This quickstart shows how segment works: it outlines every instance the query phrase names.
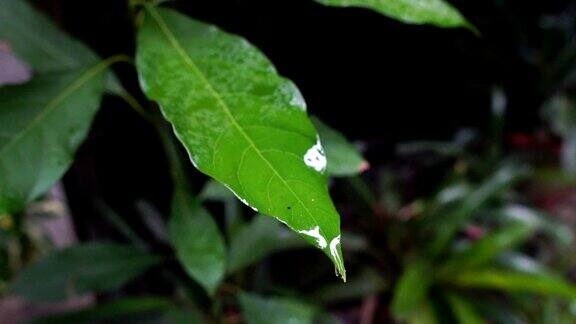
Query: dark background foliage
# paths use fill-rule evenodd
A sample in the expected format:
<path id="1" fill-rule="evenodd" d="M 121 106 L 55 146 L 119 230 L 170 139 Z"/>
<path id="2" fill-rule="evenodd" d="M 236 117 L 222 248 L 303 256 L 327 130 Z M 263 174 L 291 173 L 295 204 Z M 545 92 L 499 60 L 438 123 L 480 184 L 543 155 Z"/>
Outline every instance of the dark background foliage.
<path id="1" fill-rule="evenodd" d="M 310 0 L 178 0 L 165 3 L 188 16 L 208 22 L 248 39 L 268 56 L 280 73 L 296 83 L 306 99 L 309 111 L 354 141 L 372 166 L 360 176 L 330 179 L 331 195 L 341 217 L 349 284 L 334 283 L 332 264 L 315 249 L 284 251 L 259 259 L 257 264 L 228 274 L 212 301 L 178 261 L 165 235 L 173 187 L 169 172 L 170 166 L 156 130 L 117 96 L 105 96 L 91 131 L 63 181 L 79 242 L 108 241 L 146 246 L 147 252 L 164 256 L 161 266 L 156 266 L 121 289 L 93 294 L 100 304 L 127 296 L 168 296 L 181 305 L 191 302 L 210 317 L 237 320 L 250 317 L 237 301 L 241 290 L 265 296 L 286 295 L 319 304 L 342 319 L 381 322 L 404 319 L 403 308 L 417 307 L 423 294 L 445 322 L 456 321 L 451 298 L 453 292 L 472 302 L 491 321 L 494 313 L 475 304 L 480 300 L 494 302 L 498 314 L 520 310 L 525 319 L 559 313 L 566 305 L 562 299 L 524 299 L 515 289 L 537 292 L 541 284 L 519 271 L 517 287 L 499 271 L 514 267 L 508 256 L 524 257 L 559 275 L 558 282 L 544 276 L 551 293 L 574 296 L 574 259 L 570 253 L 572 228 L 576 222 L 572 173 L 570 145 L 576 145 L 575 122 L 569 118 L 576 81 L 576 1 L 523 2 L 503 0 L 451 1 L 478 30 L 441 28 L 405 24 L 366 9 L 327 7 Z M 123 53 L 133 58 L 137 0 L 117 1 L 35 0 L 36 4 L 65 30 L 97 52 L 103 58 Z M 229 196 L 212 199 L 199 195 L 225 234 L 230 262 L 233 258 L 236 237 L 234 219 L 242 221 L 254 220 L 254 212 Z M 125 87 L 152 113 L 160 113 L 141 93 L 133 64 L 115 64 L 113 68 Z M 490 276 L 513 286 L 495 287 L 485 283 L 482 289 L 459 281 L 456 275 L 485 268 Z M 352 299 L 315 300 L 325 287 L 355 290 L 354 281 L 364 284 Z M 186 164 L 195 195 L 208 179 Z M 274 245 L 265 237 L 247 245 L 246 251 Z M 264 231 L 275 238 L 280 233 L 267 229 L 255 231 L 244 225 L 250 235 Z M 542 108 L 551 97 L 558 100 L 548 106 L 548 116 L 543 119 Z M 475 265 L 463 270 L 452 258 Z M 489 108 L 495 106 L 505 106 L 504 117 Z M 546 307 L 532 307 L 536 300 L 547 300 Z M 503 98 L 504 105 L 494 104 L 495 99 Z"/>

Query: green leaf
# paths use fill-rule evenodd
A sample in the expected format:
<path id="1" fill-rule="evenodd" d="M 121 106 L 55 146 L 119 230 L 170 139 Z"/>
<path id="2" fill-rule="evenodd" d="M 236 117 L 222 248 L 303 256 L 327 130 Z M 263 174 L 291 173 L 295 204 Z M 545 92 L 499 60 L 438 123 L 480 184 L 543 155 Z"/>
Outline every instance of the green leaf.
<path id="1" fill-rule="evenodd" d="M 524 324 L 527 322 L 525 316 L 515 307 L 511 307 L 507 304 L 503 304 L 501 300 L 496 299 L 489 295 L 487 296 L 483 296 L 476 294 L 474 300 L 474 305 L 480 313 L 482 313 L 490 323 L 499 324 Z"/>
<path id="2" fill-rule="evenodd" d="M 228 268 L 228 273 L 233 273 L 259 261 L 261 259 L 275 252 L 293 248 L 301 247 L 306 243 L 291 232 L 286 229 L 280 224 L 269 217 L 263 216 L 257 216 L 249 223 L 241 228 L 231 239 Z"/>
<path id="3" fill-rule="evenodd" d="M 488 323 L 478 313 L 474 306 L 470 301 L 459 295 L 454 293 L 447 294 L 447 299 L 456 318 L 458 323 L 463 324 L 481 324 Z"/>
<path id="4" fill-rule="evenodd" d="M 63 300 L 70 297 L 90 292 L 109 291 L 119 287 L 145 271 L 160 261 L 158 257 L 140 251 L 130 246 L 110 243 L 90 243 L 59 250 L 24 268 L 17 276 L 11 287 L 14 293 L 29 300 L 38 302 Z"/>
<path id="5" fill-rule="evenodd" d="M 469 246 L 454 253 L 449 258 L 443 265 L 441 272 L 457 272 L 463 269 L 480 266 L 492 261 L 500 254 L 508 250 L 513 248 L 523 242 L 533 231 L 534 227 L 530 226 L 525 223 L 514 223 L 503 229 L 487 235 Z"/>
<path id="6" fill-rule="evenodd" d="M 535 227 L 544 234 L 554 240 L 555 243 L 562 247 L 568 248 L 573 240 L 573 233 L 571 229 L 567 224 L 563 223 L 557 218 L 544 212 L 531 208 L 520 205 L 511 204 L 493 211 L 490 216 L 493 216 L 494 220 L 501 222 L 522 222 L 529 226 Z"/>
<path id="7" fill-rule="evenodd" d="M 392 312 L 396 318 L 407 318 L 417 309 L 421 307 L 426 298 L 427 293 L 432 281 L 430 264 L 424 260 L 416 260 L 410 263 L 409 263 L 399 279 L 394 290 L 393 299 L 391 307 Z"/>
<path id="8" fill-rule="evenodd" d="M 315 0 L 321 3 L 327 5 L 343 7 L 361 7 L 371 9 L 392 18 L 396 19 L 405 23 L 418 24 L 430 24 L 442 27 L 472 27 L 456 8 L 455 8 L 447 2 L 442 0 Z"/>
<path id="9" fill-rule="evenodd" d="M 88 69 L 83 70 L 44 74 L 35 78 L 25 85 L 0 87 L 0 214 L 17 212 L 48 189 L 60 178 L 70 165 L 75 151 L 86 136 L 99 105 L 104 85 L 104 71 L 109 62 L 104 61 Z"/>
<path id="10" fill-rule="evenodd" d="M 509 252 L 504 253 L 497 258 L 497 265 L 501 266 L 501 267 L 506 269 L 535 274 L 547 274 L 547 270 L 544 264 L 537 260 L 531 257 L 521 253 Z"/>
<path id="11" fill-rule="evenodd" d="M 225 186 L 220 182 L 213 180 L 209 180 L 204 186 L 199 196 L 200 200 L 214 201 L 225 202 L 230 199 L 235 197 L 233 193 Z"/>
<path id="12" fill-rule="evenodd" d="M 504 165 L 463 199 L 460 203 L 450 206 L 451 210 L 441 210 L 432 215 L 430 221 L 436 223 L 432 225 L 437 230 L 437 234 L 432 241 L 429 247 L 434 255 L 442 252 L 461 226 L 468 220 L 482 207 L 491 199 L 510 187 L 523 176 L 525 172 L 524 168 L 514 165 Z"/>
<path id="13" fill-rule="evenodd" d="M 84 323 L 101 323 L 113 321 L 117 321 L 121 319 L 125 320 L 133 316 L 161 311 L 165 311 L 173 307 L 170 300 L 158 297 L 140 297 L 136 298 L 126 298 L 100 305 L 87 309 L 61 314 L 54 315 L 41 318 L 31 321 L 30 324 L 56 324 L 73 323 L 77 324 Z M 166 322 L 169 323 L 178 323 L 176 322 Z"/>
<path id="14" fill-rule="evenodd" d="M 15 53 L 34 68 L 39 73 L 58 71 L 84 69 L 97 63 L 101 60 L 93 51 L 61 30 L 47 17 L 35 9 L 26 0 L 0 0 L 0 39 L 7 40 Z M 110 73 L 105 87 L 113 93 L 118 93 L 124 90 L 114 75 Z"/>
<path id="15" fill-rule="evenodd" d="M 239 296 L 240 303 L 246 324 L 266 324 L 270 323 L 279 324 L 312 324 L 319 311 L 317 308 L 303 303 L 299 301 L 280 297 L 266 298 L 251 294 L 241 293 Z"/>
<path id="16" fill-rule="evenodd" d="M 312 295 L 312 299 L 318 302 L 325 303 L 334 303 L 347 302 L 355 300 L 359 300 L 366 296 L 378 294 L 388 288 L 389 284 L 385 280 L 380 273 L 372 269 L 368 268 L 354 275 L 345 285 L 339 284 L 330 284 L 321 288 Z"/>
<path id="17" fill-rule="evenodd" d="M 0 0 L 0 39 L 8 40 L 11 47 L 17 55 L 28 63 L 39 72 L 58 71 L 70 69 L 77 69 L 96 64 L 100 60 L 93 52 L 81 43 L 67 35 L 56 27 L 52 21 L 32 7 L 26 0 Z"/>
<path id="18" fill-rule="evenodd" d="M 327 159 L 327 173 L 331 176 L 341 177 L 358 175 L 370 167 L 369 166 L 368 162 L 364 160 L 357 148 L 353 145 L 339 132 L 325 124 L 317 118 L 312 117 L 312 121 L 318 131 L 319 135 L 324 147 Z"/>
<path id="19" fill-rule="evenodd" d="M 192 161 L 199 170 L 227 185 L 245 203 L 261 213 L 275 217 L 319 247 L 332 259 L 340 275 L 345 279 L 345 271 L 340 245 L 340 227 L 339 216 L 333 205 L 327 189 L 327 179 L 325 174 L 326 160 L 319 138 L 305 111 L 304 101 L 294 84 L 278 75 L 266 57 L 244 39 L 226 33 L 213 26 L 198 22 L 171 10 L 147 6 L 146 12 L 138 37 L 137 64 L 141 86 L 148 97 L 160 104 L 163 114 L 173 125 L 175 132 L 186 148 Z"/>
<path id="20" fill-rule="evenodd" d="M 515 272 L 496 269 L 483 269 L 479 270 L 464 271 L 452 275 L 448 278 L 444 279 L 448 282 L 462 287 L 471 288 L 494 289 L 509 292 L 518 292 L 531 293 L 545 295 L 553 295 L 560 296 L 572 299 L 576 298 L 576 287 L 558 276 L 539 274 L 534 274 L 523 272 Z"/>
<path id="21" fill-rule="evenodd" d="M 171 324 L 180 324 L 201 323 L 206 323 L 202 316 L 199 312 L 186 309 L 178 308 L 173 308 L 166 312 L 162 317 L 160 323 Z"/>
<path id="22" fill-rule="evenodd" d="M 169 233 L 170 239 L 176 251 L 178 259 L 182 264 L 189 275 L 193 278 L 207 291 L 209 295 L 213 296 L 225 273 L 226 267 L 226 252 L 223 238 L 216 224 L 210 215 L 190 193 L 182 187 L 178 186 L 175 190 L 172 205 L 171 217 L 169 224 Z"/>
<path id="23" fill-rule="evenodd" d="M 433 301 L 428 298 L 423 298 L 422 302 L 416 307 L 415 307 L 413 311 L 405 316 L 406 317 L 405 322 L 409 324 L 433 324 L 442 323 L 439 319 L 439 315 L 433 304 Z"/>

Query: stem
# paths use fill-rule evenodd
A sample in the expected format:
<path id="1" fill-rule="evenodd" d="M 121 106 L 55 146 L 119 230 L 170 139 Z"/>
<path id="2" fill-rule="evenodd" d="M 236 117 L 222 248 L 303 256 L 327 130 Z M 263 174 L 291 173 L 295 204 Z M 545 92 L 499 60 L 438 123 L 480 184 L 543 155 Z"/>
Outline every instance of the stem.
<path id="1" fill-rule="evenodd" d="M 153 123 L 153 118 L 151 114 L 140 104 L 138 100 L 123 88 L 117 95 L 121 98 L 137 113 L 144 119 L 149 122 Z M 104 61 L 103 62 L 103 66 L 108 67 L 117 63 L 127 63 L 133 66 L 135 66 L 133 59 L 127 55 L 122 54 L 112 56 Z"/>
<path id="2" fill-rule="evenodd" d="M 185 169 L 177 147 L 170 135 L 170 132 L 164 119 L 159 117 L 155 113 L 154 115 L 146 110 L 135 97 L 128 92 L 124 90 L 117 94 L 136 112 L 145 120 L 153 125 L 157 132 L 161 140 L 170 165 L 170 170 L 171 176 L 175 185 L 180 185 L 189 186 L 183 179 L 185 179 Z M 121 62 L 130 64 L 134 66 L 134 62 L 129 56 L 122 54 L 110 57 L 101 64 L 107 67 L 113 64 Z"/>
<path id="3" fill-rule="evenodd" d="M 133 64 L 133 61 L 131 57 L 125 54 L 118 54 L 107 58 L 108 59 L 103 60 L 99 65 L 103 67 L 103 68 L 107 68 L 114 64 L 122 62 L 122 63 L 126 63 Z"/>
<path id="4" fill-rule="evenodd" d="M 159 118 L 155 118 L 153 124 L 157 131 L 164 148 L 168 161 L 170 165 L 170 171 L 173 182 L 175 186 L 182 185 L 188 188 L 188 184 L 185 180 L 185 168 L 178 150 L 178 148 L 170 134 L 168 127 L 165 121 Z"/>
<path id="5" fill-rule="evenodd" d="M 123 92 L 118 93 L 118 96 L 124 100 L 133 110 L 145 120 L 150 123 L 154 123 L 152 114 L 149 113 L 130 93 L 126 91 L 121 91 Z"/>

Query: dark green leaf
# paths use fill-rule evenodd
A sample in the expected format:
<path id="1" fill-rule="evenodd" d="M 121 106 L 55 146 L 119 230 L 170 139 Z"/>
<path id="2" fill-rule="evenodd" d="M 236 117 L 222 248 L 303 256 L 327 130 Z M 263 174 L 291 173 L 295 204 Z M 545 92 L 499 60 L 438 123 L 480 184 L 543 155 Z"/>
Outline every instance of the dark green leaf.
<path id="1" fill-rule="evenodd" d="M 478 270 L 462 271 L 446 279 L 450 282 L 462 287 L 471 288 L 494 289 L 509 292 L 518 292 L 531 293 L 545 295 L 553 295 L 560 296 L 572 299 L 576 298 L 576 287 L 559 277 L 551 275 L 534 274 L 522 272 L 505 271 L 496 269 L 484 269 Z"/>
<path id="2" fill-rule="evenodd" d="M 145 271 L 150 267 L 159 262 L 159 258 L 140 251 L 130 246 L 108 243 L 92 243 L 75 246 L 57 251 L 26 267 L 19 273 L 11 288 L 14 293 L 32 301 L 56 301 L 94 291 L 108 291 L 119 287 Z"/>
<path id="3" fill-rule="evenodd" d="M 409 263 L 399 279 L 394 291 L 391 309 L 395 317 L 400 318 L 406 318 L 417 309 L 422 306 L 422 304 L 425 300 L 432 280 L 430 264 L 424 260 L 416 260 L 416 261 Z"/>
<path id="4" fill-rule="evenodd" d="M 447 2 L 442 0 L 316 0 L 319 2 L 328 5 L 344 7 L 362 7 L 371 9 L 406 23 L 419 24 L 432 24 L 441 27 L 457 27 L 462 26 L 469 27 L 470 25 L 459 12 L 459 11 Z"/>
<path id="5" fill-rule="evenodd" d="M 523 324 L 528 323 L 522 313 L 513 307 L 511 307 L 500 300 L 488 297 L 483 297 L 476 294 L 474 300 L 474 305 L 489 321 L 489 323 L 500 324 Z"/>
<path id="6" fill-rule="evenodd" d="M 244 318 L 247 324 L 267 324 L 271 323 L 278 324 L 312 324 L 319 311 L 317 308 L 303 303 L 299 301 L 280 297 L 266 298 L 246 293 L 242 293 L 239 297 Z"/>
<path id="7" fill-rule="evenodd" d="M 413 309 L 413 311 L 405 316 L 405 322 L 409 324 L 432 324 L 443 323 L 439 320 L 437 312 L 431 300 L 427 298 L 423 298 L 423 299 L 419 305 Z"/>
<path id="8" fill-rule="evenodd" d="M 344 264 L 341 253 L 339 216 L 328 194 L 325 171 L 326 159 L 317 134 L 305 111 L 304 101 L 294 84 L 278 75 L 272 65 L 263 54 L 243 39 L 226 33 L 213 26 L 201 23 L 170 10 L 148 6 L 138 37 L 137 65 L 142 88 L 149 98 L 158 102 L 165 117 L 173 124 L 175 132 L 186 148 L 192 161 L 199 170 L 225 184 L 248 205 L 266 215 L 274 216 L 318 246 L 332 259 L 340 275 L 345 278 Z"/>
<path id="9" fill-rule="evenodd" d="M 99 57 L 90 49 L 62 31 L 47 17 L 33 8 L 26 0 L 0 0 L 0 38 L 8 41 L 12 49 L 18 56 L 29 64 L 37 71 L 41 73 L 53 71 L 74 70 L 83 69 L 96 64 L 100 61 Z M 110 73 L 107 78 L 106 88 L 114 93 L 120 93 L 124 90 L 114 75 Z"/>
<path id="10" fill-rule="evenodd" d="M 223 238 L 214 220 L 193 196 L 185 188 L 177 187 L 174 194 L 169 229 L 170 239 L 176 251 L 178 258 L 190 276 L 196 280 L 207 291 L 209 295 L 213 295 L 224 275 L 226 268 L 226 252 Z"/>
<path id="11" fill-rule="evenodd" d="M 478 313 L 474 306 L 472 302 L 457 294 L 453 293 L 447 295 L 447 299 L 454 314 L 456 318 L 458 323 L 463 324 L 477 324 L 488 323 Z"/>
<path id="12" fill-rule="evenodd" d="M 353 145 L 339 132 L 325 124 L 317 118 L 313 117 L 312 120 L 318 132 L 324 147 L 327 159 L 327 171 L 330 176 L 342 177 L 347 176 L 354 176 L 368 169 L 369 165 L 363 158 L 357 148 Z"/>
<path id="13" fill-rule="evenodd" d="M 185 309 L 177 308 L 173 308 L 166 312 L 162 317 L 160 323 L 165 324 L 193 324 L 198 323 L 198 324 L 207 322 L 203 318 L 201 314 L 196 311 Z"/>
<path id="14" fill-rule="evenodd" d="M 83 68 L 97 63 L 99 59 L 90 49 L 61 31 L 46 17 L 37 11 L 24 0 L 0 0 L 0 39 L 8 40 L 12 48 L 19 57 L 23 59 L 39 72 L 56 71 Z"/>
<path id="15" fill-rule="evenodd" d="M 89 69 L 59 73 L 51 73 L 34 78 L 31 82 L 20 86 L 0 87 L 0 214 L 18 212 L 29 202 L 33 200 L 50 188 L 63 174 L 72 162 L 73 154 L 86 136 L 93 118 L 99 106 L 100 99 L 103 92 L 104 72 L 108 62 L 102 62 Z"/>
<path id="16" fill-rule="evenodd" d="M 219 182 L 213 180 L 209 180 L 204 186 L 201 193 L 200 192 L 199 198 L 203 200 L 224 202 L 231 198 L 235 198 L 234 194 L 225 186 Z"/>
<path id="17" fill-rule="evenodd" d="M 88 309 L 62 314 L 54 315 L 31 321 L 30 324 L 63 324 L 100 323 L 109 323 L 113 320 L 125 320 L 131 316 L 164 311 L 172 307 L 171 301 L 167 299 L 155 297 L 142 297 L 138 298 L 128 298 L 115 301 L 93 307 Z M 166 322 L 169 323 L 180 323 L 178 322 Z"/>
<path id="18" fill-rule="evenodd" d="M 457 272 L 463 269 L 480 266 L 492 261 L 500 254 L 516 246 L 524 241 L 533 231 L 533 227 L 523 223 L 515 223 L 501 230 L 489 234 L 473 243 L 469 246 L 458 251 L 451 256 L 442 266 L 442 271 L 450 272 Z"/>
<path id="19" fill-rule="evenodd" d="M 505 165 L 498 170 L 474 190 L 464 198 L 462 202 L 450 207 L 449 211 L 443 210 L 443 213 L 436 213 L 431 221 L 435 221 L 434 227 L 437 229 L 437 235 L 431 243 L 430 248 L 433 254 L 437 254 L 441 252 L 451 240 L 459 228 L 477 212 L 479 208 L 483 206 L 490 200 L 515 183 L 525 172 L 524 168 L 514 165 Z"/>
<path id="20" fill-rule="evenodd" d="M 547 236 L 551 238 L 558 244 L 563 247 L 567 247 L 573 242 L 573 233 L 569 226 L 559 221 L 559 219 L 538 210 L 520 205 L 512 204 L 496 210 L 491 213 L 495 220 L 502 222 L 519 222 L 524 223 L 528 226 L 534 227 Z"/>
<path id="21" fill-rule="evenodd" d="M 258 216 L 249 223 L 244 226 L 231 238 L 228 268 L 228 272 L 232 273 L 250 265 L 275 252 L 287 249 L 301 247 L 306 243 L 294 234 L 269 217 L 263 216 Z"/>
<path id="22" fill-rule="evenodd" d="M 334 303 L 345 302 L 353 300 L 358 300 L 366 296 L 377 294 L 385 290 L 389 285 L 379 273 L 371 269 L 366 269 L 363 271 L 353 275 L 346 285 L 338 284 L 331 284 L 320 289 L 312 295 L 313 300 L 323 303 Z"/>

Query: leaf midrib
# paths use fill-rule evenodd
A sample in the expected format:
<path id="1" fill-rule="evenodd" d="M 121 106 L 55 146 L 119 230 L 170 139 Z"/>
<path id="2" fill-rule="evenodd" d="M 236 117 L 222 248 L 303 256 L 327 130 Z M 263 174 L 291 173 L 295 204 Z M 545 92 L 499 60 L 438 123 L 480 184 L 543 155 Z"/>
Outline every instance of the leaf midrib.
<path id="1" fill-rule="evenodd" d="M 301 205 L 312 220 L 319 226 L 318 222 L 300 198 L 287 183 L 285 179 L 281 176 L 274 166 L 262 154 L 254 142 L 242 128 L 238 123 L 225 102 L 223 100 L 207 78 L 203 73 L 196 65 L 191 58 L 182 47 L 179 42 L 170 30 L 163 19 L 154 8 L 147 6 L 147 9 L 167 38 L 170 43 L 182 58 L 186 64 L 202 81 L 205 85 L 206 88 L 216 100 L 232 124 L 245 139 L 258 155 L 268 166 L 297 200 Z M 320 227 L 319 231 L 326 237 Z"/>
<path id="2" fill-rule="evenodd" d="M 23 138 L 60 105 L 65 99 L 106 68 L 110 64 L 111 60 L 105 60 L 96 65 L 91 68 L 60 92 L 51 100 L 50 100 L 24 129 L 16 133 L 6 145 L 0 149 L 0 157 L 4 154 Z"/>

